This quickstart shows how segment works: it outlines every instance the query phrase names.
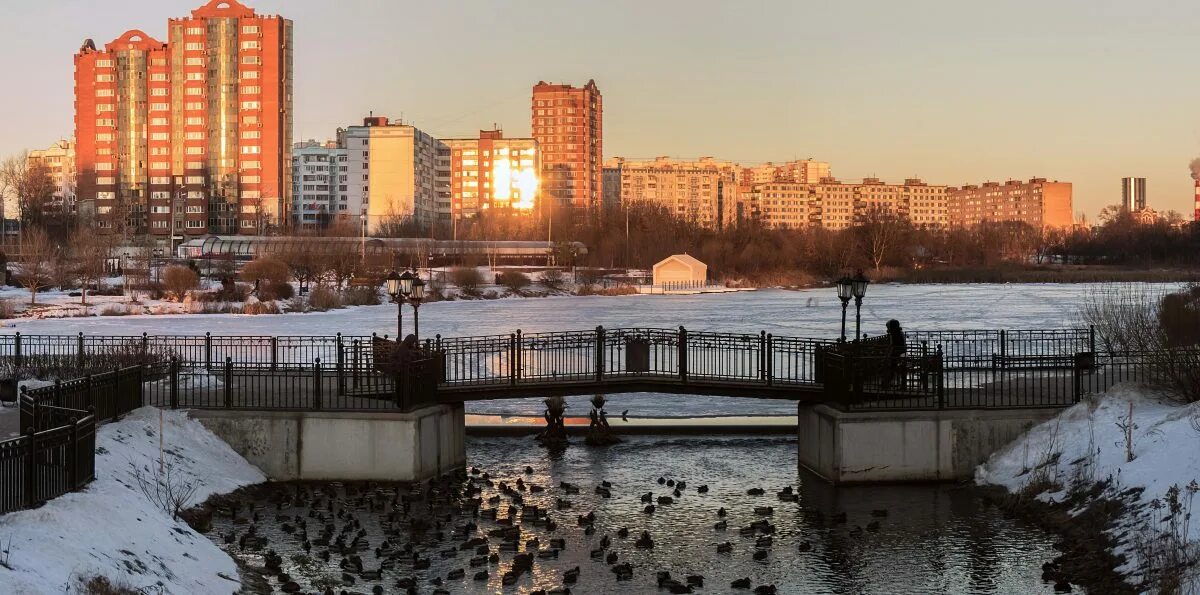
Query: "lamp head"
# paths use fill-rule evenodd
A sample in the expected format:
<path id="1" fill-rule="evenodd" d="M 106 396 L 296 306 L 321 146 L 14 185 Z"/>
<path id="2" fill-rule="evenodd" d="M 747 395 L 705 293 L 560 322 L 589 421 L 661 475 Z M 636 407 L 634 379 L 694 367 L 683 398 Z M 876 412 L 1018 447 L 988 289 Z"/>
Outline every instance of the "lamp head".
<path id="1" fill-rule="evenodd" d="M 388 294 L 395 298 L 399 295 L 400 287 L 400 277 L 397 272 L 393 270 L 386 278 L 386 287 Z"/>
<path id="2" fill-rule="evenodd" d="M 860 299 L 865 296 L 869 284 L 869 280 L 864 275 L 860 269 L 852 280 L 852 293 L 854 297 Z"/>
<path id="3" fill-rule="evenodd" d="M 426 284 L 418 275 L 414 275 L 414 278 L 412 282 L 411 295 L 410 297 L 413 301 L 418 302 L 422 301 L 424 297 L 424 289 Z"/>
<path id="4" fill-rule="evenodd" d="M 836 281 L 837 292 L 839 299 L 846 301 L 853 297 L 853 280 L 848 276 L 845 275 Z"/>
<path id="5" fill-rule="evenodd" d="M 402 295 L 406 297 L 412 294 L 413 283 L 414 277 L 410 271 L 406 271 L 399 276 L 399 288 Z"/>

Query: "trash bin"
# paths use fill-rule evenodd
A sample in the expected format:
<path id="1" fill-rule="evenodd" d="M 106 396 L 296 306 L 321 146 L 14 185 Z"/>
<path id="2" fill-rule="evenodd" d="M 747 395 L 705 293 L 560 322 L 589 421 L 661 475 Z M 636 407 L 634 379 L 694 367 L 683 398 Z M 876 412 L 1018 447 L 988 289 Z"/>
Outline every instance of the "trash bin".
<path id="1" fill-rule="evenodd" d="M 633 373 L 645 373 L 650 371 L 650 341 L 646 338 L 631 337 L 627 339 L 625 353 L 625 371 Z"/>

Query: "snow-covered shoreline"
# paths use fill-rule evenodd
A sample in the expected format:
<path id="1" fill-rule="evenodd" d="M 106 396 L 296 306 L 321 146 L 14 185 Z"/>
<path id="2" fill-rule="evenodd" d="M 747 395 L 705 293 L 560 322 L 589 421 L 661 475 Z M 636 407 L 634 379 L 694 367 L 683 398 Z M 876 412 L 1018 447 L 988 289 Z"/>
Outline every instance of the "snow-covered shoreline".
<path id="1" fill-rule="evenodd" d="M 1098 486 L 1092 498 L 1123 498 L 1127 501 L 1119 518 L 1105 530 L 1115 543 L 1111 553 L 1126 560 L 1116 571 L 1127 577 L 1129 584 L 1139 585 L 1150 579 L 1146 575 L 1145 540 L 1156 539 L 1167 546 L 1200 543 L 1200 523 L 1190 524 L 1191 496 L 1200 477 L 1200 403 L 1180 404 L 1145 386 L 1124 384 L 1075 405 L 1051 419 L 1030 429 L 1024 436 L 994 454 L 975 471 L 977 484 L 999 486 L 1011 493 L 1027 496 L 1074 516 L 1079 513 L 1077 496 Z M 1174 488 L 1178 490 L 1181 507 L 1177 526 L 1167 522 L 1167 495 Z M 1184 593 L 1200 589 L 1200 578 L 1193 568 L 1183 572 Z"/>
<path id="2" fill-rule="evenodd" d="M 210 540 L 149 502 L 138 486 L 134 469 L 150 470 L 159 465 L 160 412 L 165 460 L 179 476 L 194 482 L 197 488 L 191 503 L 197 505 L 213 495 L 233 491 L 239 487 L 267 481 L 264 475 L 198 422 L 188 418 L 185 412 L 143 407 L 116 422 L 101 426 L 97 431 L 96 480 L 81 491 L 53 499 L 41 507 L 0 516 L 0 544 L 11 551 L 7 569 L 0 566 L 0 592 L 32 594 L 70 592 L 78 579 L 98 574 L 136 589 L 161 585 L 165 593 L 232 593 L 240 587 L 236 563 Z"/>

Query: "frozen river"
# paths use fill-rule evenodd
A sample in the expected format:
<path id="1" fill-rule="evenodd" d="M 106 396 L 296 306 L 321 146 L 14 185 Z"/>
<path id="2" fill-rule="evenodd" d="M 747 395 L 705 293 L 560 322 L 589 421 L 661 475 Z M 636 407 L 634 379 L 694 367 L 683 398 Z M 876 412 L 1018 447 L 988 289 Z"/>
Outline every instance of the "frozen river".
<path id="1" fill-rule="evenodd" d="M 440 302 L 420 307 L 421 336 L 459 336 L 507 334 L 518 329 L 527 332 L 591 329 L 596 326 L 673 328 L 682 324 L 690 330 L 757 332 L 762 330 L 779 335 L 834 338 L 839 334 L 841 307 L 832 287 L 794 291 L 776 290 L 679 296 L 569 297 Z M 1114 288 L 1110 285 L 1068 284 L 1002 284 L 920 285 L 883 284 L 870 286 L 862 311 L 863 332 L 882 334 L 886 320 L 896 318 L 909 330 L 958 329 L 1039 329 L 1081 326 L 1080 307 L 1089 294 Z M 33 334 L 179 334 L 332 335 L 395 334 L 396 306 L 389 304 L 319 313 L 251 316 L 239 315 L 180 315 L 105 317 L 11 321 L 5 330 Z M 762 400 L 639 394 L 613 396 L 609 411 L 630 410 L 630 416 L 672 416 L 794 413 L 794 404 Z M 533 399 L 470 404 L 469 411 L 480 413 L 541 414 L 541 403 Z M 570 399 L 569 415 L 586 414 L 586 398 Z M 412 328 L 412 309 L 405 306 L 404 320 L 409 333 Z M 1152 291 L 1171 289 L 1174 285 L 1145 286 Z M 848 325 L 852 334 L 854 310 L 851 304 Z"/>

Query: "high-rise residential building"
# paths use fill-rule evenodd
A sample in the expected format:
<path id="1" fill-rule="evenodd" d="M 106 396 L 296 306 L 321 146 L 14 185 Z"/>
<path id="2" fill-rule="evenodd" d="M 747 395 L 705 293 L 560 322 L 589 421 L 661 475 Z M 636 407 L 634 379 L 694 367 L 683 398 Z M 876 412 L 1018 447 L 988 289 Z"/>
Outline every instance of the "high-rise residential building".
<path id="1" fill-rule="evenodd" d="M 292 185 L 292 21 L 278 16 L 260 15 L 236 0 L 211 0 L 185 17 L 168 20 L 167 43 L 132 29 L 100 49 L 88 39 L 75 57 L 77 199 L 81 205 L 93 205 L 101 228 L 119 228 L 136 233 L 149 233 L 163 242 L 212 233 L 257 233 L 288 222 Z"/>
<path id="2" fill-rule="evenodd" d="M 292 155 L 293 202 L 291 212 L 294 226 L 303 229 L 320 229 L 336 224 L 347 224 L 359 221 L 358 213 L 351 213 L 348 192 L 348 170 L 347 151 L 335 141 L 320 142 L 312 140 L 294 144 Z"/>
<path id="3" fill-rule="evenodd" d="M 450 154 L 450 202 L 453 219 L 460 219 L 473 216 L 490 209 L 508 209 L 520 213 L 532 213 L 539 208 L 539 181 L 541 165 L 537 141 L 532 138 L 505 138 L 501 129 L 480 130 L 478 138 L 442 139 Z"/>
<path id="4" fill-rule="evenodd" d="M 587 84 L 580 88 L 564 84 L 551 84 L 541 81 L 533 87 L 531 107 L 533 136 L 541 152 L 542 165 L 541 192 L 543 198 L 556 204 L 591 209 L 598 208 L 602 199 L 603 121 L 603 110 L 601 94 L 594 80 L 589 80 Z"/>
<path id="5" fill-rule="evenodd" d="M 905 219 L 918 226 L 941 227 L 948 223 L 946 186 L 930 185 L 919 179 L 908 179 L 902 184 L 888 184 L 876 178 L 864 178 L 861 183 L 843 183 L 829 176 L 819 181 L 810 183 L 776 182 L 761 184 L 742 194 L 743 204 L 741 214 L 757 220 L 767 227 L 782 228 L 822 227 L 834 230 L 845 229 L 863 222 L 874 211 Z"/>
<path id="6" fill-rule="evenodd" d="M 744 168 L 740 178 L 744 189 L 760 184 L 773 183 L 816 183 L 831 176 L 829 163 L 808 159 L 804 160 L 789 161 L 777 164 L 770 162 Z"/>
<path id="7" fill-rule="evenodd" d="M 639 161 L 616 157 L 604 161 L 605 181 L 617 184 L 617 188 L 605 188 L 605 195 L 612 195 L 620 204 L 653 203 L 664 207 L 675 216 L 705 227 L 718 229 L 734 222 L 737 213 L 738 179 L 741 169 L 737 164 L 705 157 L 692 161 L 680 161 L 665 157 L 659 157 L 651 161 Z"/>
<path id="8" fill-rule="evenodd" d="M 71 140 L 61 138 L 46 149 L 32 150 L 27 153 L 27 164 L 31 165 L 36 163 L 45 167 L 54 182 L 55 189 L 50 204 L 46 206 L 62 213 L 74 213 L 76 209 L 75 143 Z"/>
<path id="9" fill-rule="evenodd" d="M 351 126 L 339 132 L 339 143 L 344 146 L 347 158 L 347 209 L 351 215 L 365 218 L 368 233 L 376 233 L 385 225 L 411 221 L 423 227 L 450 224 L 449 171 L 449 148 L 441 141 L 410 125 L 389 122 L 386 117 L 369 116 L 361 126 Z"/>
<path id="10" fill-rule="evenodd" d="M 951 188 L 949 192 L 949 217 L 951 226 L 968 227 L 987 221 L 996 222 L 1024 222 L 1037 229 L 1071 227 L 1074 221 L 1072 207 L 1072 184 L 1068 182 L 1048 181 L 1044 178 L 1033 178 L 1028 181 L 1010 180 L 1003 183 L 988 182 L 978 185 L 967 185 L 960 188 Z"/>
<path id="11" fill-rule="evenodd" d="M 1130 212 L 1144 211 L 1147 207 L 1146 186 L 1146 178 L 1142 177 L 1123 177 L 1121 181 L 1122 191 L 1122 199 L 1121 206 L 1123 210 Z"/>

